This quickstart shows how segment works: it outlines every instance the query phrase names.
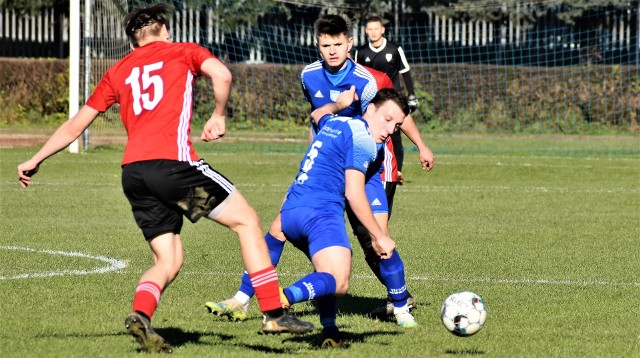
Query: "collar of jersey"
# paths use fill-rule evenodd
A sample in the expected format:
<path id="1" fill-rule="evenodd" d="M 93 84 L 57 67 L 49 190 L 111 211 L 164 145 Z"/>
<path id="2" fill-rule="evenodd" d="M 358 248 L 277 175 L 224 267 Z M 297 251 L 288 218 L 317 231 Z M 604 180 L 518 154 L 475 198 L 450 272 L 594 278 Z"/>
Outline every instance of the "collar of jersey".
<path id="1" fill-rule="evenodd" d="M 326 71 L 324 71 L 327 77 L 332 84 L 333 85 L 337 87 L 341 84 L 346 76 L 350 71 L 354 65 L 353 61 L 349 59 L 347 59 L 345 67 L 336 73 L 332 74 L 325 70 Z"/>
<path id="2" fill-rule="evenodd" d="M 375 52 L 379 52 L 383 50 L 386 46 L 387 42 L 386 38 L 383 37 L 381 46 L 377 47 L 377 48 L 373 46 L 371 42 L 369 42 L 369 46 L 371 50 Z"/>

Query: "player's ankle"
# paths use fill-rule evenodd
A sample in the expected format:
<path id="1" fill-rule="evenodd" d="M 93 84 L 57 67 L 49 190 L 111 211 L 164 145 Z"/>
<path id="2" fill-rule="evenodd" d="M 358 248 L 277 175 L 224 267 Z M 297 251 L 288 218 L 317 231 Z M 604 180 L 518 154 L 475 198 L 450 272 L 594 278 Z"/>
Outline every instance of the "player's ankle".
<path id="1" fill-rule="evenodd" d="M 276 308 L 278 309 L 271 310 L 264 312 L 264 314 L 268 319 L 272 319 L 277 318 L 283 315 L 284 313 L 284 309 L 282 308 Z"/>

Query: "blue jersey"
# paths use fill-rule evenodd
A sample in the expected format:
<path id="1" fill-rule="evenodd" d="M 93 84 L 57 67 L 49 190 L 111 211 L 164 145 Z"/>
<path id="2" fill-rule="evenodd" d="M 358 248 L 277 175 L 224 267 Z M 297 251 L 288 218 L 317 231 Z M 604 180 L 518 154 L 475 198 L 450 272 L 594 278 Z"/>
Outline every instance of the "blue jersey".
<path id="1" fill-rule="evenodd" d="M 320 119 L 319 124 L 320 129 L 313 142 L 309 147 L 300 165 L 299 173 L 287 192 L 287 198 L 281 210 L 286 210 L 299 207 L 305 207 L 316 208 L 330 211 L 343 216 L 345 204 L 345 170 L 350 169 L 358 170 L 366 175 L 370 166 L 376 160 L 378 148 L 373 137 L 369 134 L 367 123 L 359 117 L 353 118 L 338 116 L 326 115 Z"/>
<path id="2" fill-rule="evenodd" d="M 307 66 L 302 70 L 301 79 L 304 94 L 311 105 L 312 111 L 328 103 L 334 103 L 340 93 L 350 89 L 352 85 L 356 87 L 355 91 L 358 96 L 358 101 L 354 101 L 350 106 L 340 112 L 339 115 L 351 117 L 362 115 L 377 92 L 377 84 L 373 75 L 362 66 L 349 59 L 347 59 L 345 68 L 334 74 L 329 73 L 323 66 L 323 61 L 317 61 Z"/>

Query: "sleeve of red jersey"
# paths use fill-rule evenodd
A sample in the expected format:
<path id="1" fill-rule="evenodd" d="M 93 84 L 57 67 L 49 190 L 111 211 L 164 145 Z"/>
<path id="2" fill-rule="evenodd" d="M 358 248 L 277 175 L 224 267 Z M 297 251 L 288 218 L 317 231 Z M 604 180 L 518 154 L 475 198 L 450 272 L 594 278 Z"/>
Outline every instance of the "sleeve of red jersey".
<path id="1" fill-rule="evenodd" d="M 191 48 L 187 49 L 187 54 L 189 57 L 191 66 L 195 73 L 202 75 L 202 73 L 200 69 L 203 62 L 210 58 L 216 58 L 209 50 L 199 45 L 195 44 L 190 44 Z"/>
<path id="2" fill-rule="evenodd" d="M 116 97 L 115 93 L 111 84 L 111 79 L 110 72 L 107 72 L 101 79 L 90 97 L 87 101 L 86 105 L 100 112 L 104 112 L 112 105 L 116 102 Z"/>
<path id="3" fill-rule="evenodd" d="M 381 79 L 378 82 L 378 90 L 386 88 L 390 89 L 394 88 L 393 82 L 391 80 L 387 74 L 382 73 Z"/>

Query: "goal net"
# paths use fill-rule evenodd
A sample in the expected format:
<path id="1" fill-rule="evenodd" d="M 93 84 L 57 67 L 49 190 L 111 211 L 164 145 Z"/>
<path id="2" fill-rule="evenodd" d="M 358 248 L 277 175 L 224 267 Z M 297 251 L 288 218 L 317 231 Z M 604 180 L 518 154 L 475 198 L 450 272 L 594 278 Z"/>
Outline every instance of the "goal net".
<path id="1" fill-rule="evenodd" d="M 638 116 L 640 111 L 640 49 L 638 1 L 611 2 L 618 5 L 590 5 L 585 1 L 569 4 L 556 1 L 488 2 L 454 2 L 449 6 L 424 7 L 419 0 L 361 1 L 191 0 L 170 2 L 175 9 L 169 25 L 175 42 L 195 42 L 206 47 L 229 66 L 235 78 L 228 111 L 228 135 L 249 138 L 265 137 L 305 139 L 309 105 L 304 99 L 299 82 L 300 71 L 307 64 L 320 58 L 314 44 L 313 23 L 321 13 L 345 14 L 352 19 L 355 46 L 366 45 L 365 18 L 373 14 L 382 17 L 386 28 L 385 37 L 401 46 L 407 58 L 420 105 L 414 116 L 427 144 L 436 152 L 505 152 L 517 150 L 546 153 L 640 153 Z M 89 93 L 106 70 L 130 51 L 120 21 L 129 10 L 147 2 L 126 0 L 83 0 L 82 6 L 91 6 L 90 17 L 83 20 L 88 29 L 83 39 L 83 65 L 85 96 Z M 195 85 L 194 134 L 211 115 L 213 101 L 209 82 L 199 80 Z M 99 118 L 90 129 L 91 144 L 103 136 L 125 136 L 116 107 Z"/>

